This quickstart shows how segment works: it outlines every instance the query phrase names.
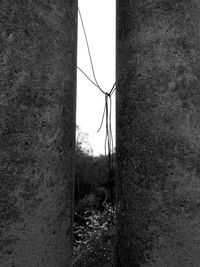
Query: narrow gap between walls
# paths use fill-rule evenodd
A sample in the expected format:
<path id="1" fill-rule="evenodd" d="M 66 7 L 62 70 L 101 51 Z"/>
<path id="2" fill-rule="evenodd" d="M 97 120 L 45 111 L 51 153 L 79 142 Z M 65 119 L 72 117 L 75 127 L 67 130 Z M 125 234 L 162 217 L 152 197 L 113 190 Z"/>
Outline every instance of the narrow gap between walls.
<path id="1" fill-rule="evenodd" d="M 84 263 L 96 260 L 95 253 L 97 252 L 93 246 L 93 241 L 98 240 L 100 241 L 104 234 L 108 237 L 111 233 L 114 239 L 115 219 L 115 171 L 116 167 L 115 160 L 115 91 L 116 87 L 115 80 L 115 30 L 116 14 L 115 0 L 96 0 L 79 0 L 78 43 L 77 82 L 77 116 L 76 121 L 77 127 L 76 140 L 75 193 L 74 234 L 74 266 L 79 266 Z M 102 254 L 102 261 L 106 264 L 112 260 L 111 252 L 114 248 L 110 245 L 106 248 L 109 242 L 101 243 L 96 245 Z M 84 254 L 88 253 L 88 245 L 94 249 L 94 255 L 88 255 L 86 260 Z M 114 240 L 109 244 L 114 243 Z"/>

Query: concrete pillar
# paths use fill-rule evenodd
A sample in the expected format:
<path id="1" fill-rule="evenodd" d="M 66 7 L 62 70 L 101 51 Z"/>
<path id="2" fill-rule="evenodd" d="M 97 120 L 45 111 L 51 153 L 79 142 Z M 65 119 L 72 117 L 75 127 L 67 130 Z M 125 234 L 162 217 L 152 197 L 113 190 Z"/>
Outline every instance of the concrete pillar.
<path id="1" fill-rule="evenodd" d="M 200 0 L 194 0 L 122 0 L 117 0 L 117 145 L 118 177 L 118 229 L 117 266 L 125 267 L 142 266 L 164 267 L 191 266 L 196 267 L 200 266 L 200 146 Z"/>
<path id="2" fill-rule="evenodd" d="M 72 217 L 74 162 L 75 126 L 76 66 L 77 16 L 77 1 L 65 0 L 1 0 L 0 5 L 0 267 L 63 267 L 72 266 Z"/>

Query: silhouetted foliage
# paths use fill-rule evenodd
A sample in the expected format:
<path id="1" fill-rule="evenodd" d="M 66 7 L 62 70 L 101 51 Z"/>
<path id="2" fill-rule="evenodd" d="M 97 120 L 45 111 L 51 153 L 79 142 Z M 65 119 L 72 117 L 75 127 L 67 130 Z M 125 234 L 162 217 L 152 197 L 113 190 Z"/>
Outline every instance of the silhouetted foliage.
<path id="1" fill-rule="evenodd" d="M 115 199 L 114 193 L 115 189 L 115 163 L 112 172 L 112 183 L 110 182 L 111 172 L 109 177 L 108 165 L 106 156 L 101 155 L 95 158 L 92 154 L 92 150 L 89 145 L 87 139 L 87 134 L 81 133 L 79 130 L 76 145 L 75 185 L 75 194 L 74 231 L 74 266 L 94 266 L 94 264 L 100 266 L 111 266 L 111 264 L 115 234 L 115 223 L 114 225 L 115 215 L 114 207 Z"/>

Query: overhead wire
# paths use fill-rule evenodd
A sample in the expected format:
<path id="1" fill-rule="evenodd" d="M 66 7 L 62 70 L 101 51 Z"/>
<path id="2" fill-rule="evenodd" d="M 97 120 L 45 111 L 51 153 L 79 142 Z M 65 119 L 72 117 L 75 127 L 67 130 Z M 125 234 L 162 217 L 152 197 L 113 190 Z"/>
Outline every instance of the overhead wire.
<path id="1" fill-rule="evenodd" d="M 106 93 L 93 81 L 92 80 L 82 69 L 77 66 L 77 69 L 82 72 L 82 73 L 91 83 L 102 91 L 102 93 Z"/>
<path id="2" fill-rule="evenodd" d="M 89 81 L 103 93 L 105 97 L 105 101 L 103 113 L 100 126 L 97 132 L 98 133 L 102 128 L 104 120 L 105 118 L 106 129 L 106 133 L 104 147 L 106 157 L 107 161 L 109 177 L 109 179 L 110 185 L 113 181 L 113 156 L 114 150 L 112 128 L 112 100 L 112 96 L 114 92 L 116 89 L 116 81 L 113 85 L 110 91 L 108 92 L 104 91 L 99 84 L 96 77 L 94 66 L 92 58 L 89 44 L 87 34 L 82 16 L 82 15 L 80 10 L 78 6 L 78 11 L 82 27 L 84 34 L 85 39 L 91 67 L 94 80 L 94 81 L 79 67 L 77 65 L 77 68 Z"/>
<path id="3" fill-rule="evenodd" d="M 96 78 L 94 67 L 93 61 L 92 58 L 89 44 L 86 31 L 82 16 L 81 12 L 78 6 L 78 11 L 82 26 L 84 34 L 87 47 L 89 57 L 91 65 L 93 76 L 96 83 L 96 86 L 97 84 L 99 88 L 104 94 L 105 92 L 101 89 L 100 88 L 102 87 L 100 87 L 98 82 Z"/>

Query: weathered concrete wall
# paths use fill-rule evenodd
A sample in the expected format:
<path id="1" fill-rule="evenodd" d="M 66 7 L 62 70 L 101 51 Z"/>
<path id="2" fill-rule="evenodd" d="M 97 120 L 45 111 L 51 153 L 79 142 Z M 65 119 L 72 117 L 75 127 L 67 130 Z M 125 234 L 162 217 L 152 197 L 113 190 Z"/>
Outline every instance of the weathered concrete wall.
<path id="1" fill-rule="evenodd" d="M 199 84 L 200 78 L 200 0 L 195 0 L 117 0 L 117 143 L 118 165 L 118 199 L 119 203 L 118 228 L 117 266 L 129 267 L 138 266 L 171 267 L 190 266 L 196 267 L 200 266 L 200 88 Z"/>
<path id="2" fill-rule="evenodd" d="M 77 14 L 77 0 L 0 0 L 0 7 L 0 267 L 64 267 L 71 266 L 72 240 L 72 217 L 75 127 L 76 48 Z"/>

